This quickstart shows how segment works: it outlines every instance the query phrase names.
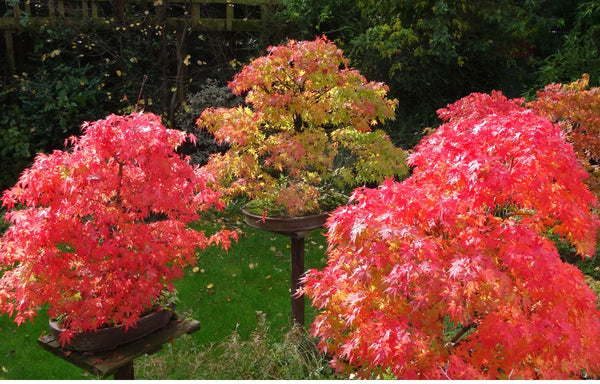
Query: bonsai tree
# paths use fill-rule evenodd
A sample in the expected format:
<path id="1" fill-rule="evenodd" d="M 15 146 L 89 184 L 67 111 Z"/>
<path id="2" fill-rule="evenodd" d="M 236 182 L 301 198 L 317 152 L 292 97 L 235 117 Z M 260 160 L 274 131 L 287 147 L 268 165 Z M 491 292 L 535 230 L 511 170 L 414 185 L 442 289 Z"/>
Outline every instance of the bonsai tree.
<path id="1" fill-rule="evenodd" d="M 582 78 L 569 84 L 550 84 L 537 93 L 537 99 L 528 103 L 528 107 L 536 111 L 542 115 L 559 124 L 565 133 L 568 141 L 573 145 L 576 155 L 590 175 L 586 182 L 596 194 L 596 196 L 600 196 L 600 88 L 596 87 L 589 88 L 589 74 L 584 74 Z"/>
<path id="2" fill-rule="evenodd" d="M 182 276 L 183 268 L 196 262 L 196 248 L 202 249 L 214 243 L 228 248 L 231 233 L 225 230 L 210 236 L 186 227 L 187 223 L 198 218 L 198 213 L 210 206 L 221 206 L 218 193 L 207 187 L 213 177 L 204 170 L 195 168 L 174 152 L 185 140 L 194 140 L 193 136 L 163 127 L 157 115 L 136 113 L 125 116 L 110 115 L 104 120 L 83 124 L 84 135 L 71 139 L 72 151 L 54 151 L 51 155 L 39 154 L 31 168 L 25 170 L 15 186 L 4 192 L 2 199 L 10 226 L 0 241 L 0 311 L 12 316 L 18 324 L 33 318 L 39 306 L 48 303 L 49 317 L 62 317 L 61 344 L 67 343 L 74 332 L 92 330 L 108 325 L 119 324 L 129 327 L 135 326 L 140 315 L 158 301 L 163 291 L 173 289 L 172 280 Z"/>
<path id="3" fill-rule="evenodd" d="M 438 112 L 446 122 L 418 145 L 408 161 L 414 168 L 412 175 L 401 183 L 388 180 L 378 189 L 359 188 L 351 195 L 356 204 L 337 209 L 328 220 L 328 264 L 322 271 L 311 270 L 306 277 L 304 291 L 322 311 L 311 326 L 312 335 L 319 338 L 319 348 L 333 357 L 332 366 L 345 373 L 355 372 L 363 378 L 389 375 L 405 379 L 548 379 L 594 377 L 600 373 L 600 315 L 596 303 L 597 299 L 576 267 L 562 262 L 549 233 L 559 236 L 573 245 L 581 256 L 594 254 L 599 221 L 590 209 L 597 201 L 583 183 L 587 175 L 558 126 L 497 92 L 490 95 L 473 94 Z"/>
<path id="4" fill-rule="evenodd" d="M 217 140 L 229 144 L 231 148 L 224 154 L 213 154 L 206 167 L 216 175 L 219 183 L 229 197 L 240 194 L 256 200 L 255 207 L 257 215 L 265 212 L 270 216 L 294 216 L 321 212 L 346 202 L 347 198 L 337 199 L 332 191 L 345 192 L 363 184 L 382 181 L 385 177 L 404 176 L 407 172 L 404 152 L 394 146 L 383 131 L 371 129 L 374 125 L 393 118 L 396 102 L 385 97 L 389 89 L 382 83 L 368 82 L 357 70 L 348 68 L 348 61 L 334 44 L 323 37 L 312 41 L 291 41 L 286 45 L 269 48 L 268 55 L 255 60 L 243 68 L 228 85 L 236 95 L 245 95 L 246 106 L 234 108 L 209 108 L 203 112 L 197 122 L 199 127 L 213 133 Z"/>

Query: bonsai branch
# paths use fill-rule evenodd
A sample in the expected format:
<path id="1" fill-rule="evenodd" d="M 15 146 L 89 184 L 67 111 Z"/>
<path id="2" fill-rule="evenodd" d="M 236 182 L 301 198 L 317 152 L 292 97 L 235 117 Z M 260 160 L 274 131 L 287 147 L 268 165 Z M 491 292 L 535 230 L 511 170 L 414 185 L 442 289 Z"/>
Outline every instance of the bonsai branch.
<path id="1" fill-rule="evenodd" d="M 475 322 L 471 322 L 471 323 L 465 326 L 453 337 L 451 341 L 446 344 L 447 349 L 448 348 L 456 346 L 465 335 L 470 331 L 475 328 L 476 328 L 477 324 Z"/>

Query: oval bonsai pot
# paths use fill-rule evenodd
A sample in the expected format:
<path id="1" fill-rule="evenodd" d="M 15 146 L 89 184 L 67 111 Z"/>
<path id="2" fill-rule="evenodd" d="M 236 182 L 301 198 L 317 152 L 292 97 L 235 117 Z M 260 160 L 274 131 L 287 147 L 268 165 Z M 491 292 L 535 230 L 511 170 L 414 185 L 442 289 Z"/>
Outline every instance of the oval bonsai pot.
<path id="1" fill-rule="evenodd" d="M 245 208 L 241 208 L 245 218 L 245 222 L 250 226 L 255 228 L 273 232 L 286 234 L 291 233 L 306 232 L 323 226 L 331 212 L 326 212 L 313 215 L 293 217 L 282 217 L 278 218 L 266 217 L 263 222 L 263 217 L 249 212 Z"/>
<path id="2" fill-rule="evenodd" d="M 170 305 L 158 311 L 152 312 L 140 318 L 135 327 L 129 327 L 126 332 L 124 327 L 118 326 L 100 328 L 96 331 L 90 331 L 77 333 L 71 338 L 70 343 L 63 347 L 68 350 L 98 352 L 105 351 L 114 349 L 119 346 L 133 341 L 143 337 L 165 326 L 172 319 L 174 312 L 174 305 Z M 53 336 L 58 342 L 60 335 L 65 330 L 60 328 L 57 322 L 51 319 L 49 322 L 50 329 Z"/>

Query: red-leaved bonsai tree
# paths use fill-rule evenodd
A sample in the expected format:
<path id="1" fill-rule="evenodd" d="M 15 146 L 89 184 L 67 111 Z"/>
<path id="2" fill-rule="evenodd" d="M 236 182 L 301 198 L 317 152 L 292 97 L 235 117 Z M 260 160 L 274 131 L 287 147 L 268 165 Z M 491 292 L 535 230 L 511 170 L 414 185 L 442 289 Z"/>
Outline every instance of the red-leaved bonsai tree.
<path id="1" fill-rule="evenodd" d="M 311 326 L 312 334 L 319 338 L 319 348 L 333 357 L 332 365 L 345 373 L 355 372 L 362 377 L 383 377 L 387 374 L 406 379 L 576 378 L 600 374 L 600 317 L 595 296 L 576 267 L 562 262 L 552 241 L 545 236 L 551 232 L 570 242 L 581 255 L 594 255 L 598 221 L 590 209 L 597 201 L 582 181 L 587 176 L 558 126 L 497 92 L 471 95 L 438 112 L 446 122 L 420 143 L 409 160 L 415 172 L 401 184 L 388 180 L 378 189 L 357 188 L 352 197 L 356 203 L 337 209 L 328 220 L 328 264 L 322 271 L 311 270 L 305 279 L 305 292 L 322 311 Z"/>
<path id="2" fill-rule="evenodd" d="M 199 127 L 213 133 L 219 142 L 226 142 L 231 147 L 225 154 L 213 154 L 206 167 L 217 175 L 219 183 L 229 196 L 244 195 L 256 200 L 258 211 L 265 211 L 270 216 L 296 216 L 322 212 L 338 205 L 332 191 L 345 192 L 370 182 L 378 183 L 386 177 L 403 176 L 407 173 L 404 150 L 394 147 L 386 133 L 371 127 L 394 117 L 395 101 L 385 98 L 389 88 L 382 83 L 369 82 L 356 70 L 348 67 L 348 62 L 339 48 L 325 38 L 318 38 L 313 41 L 290 41 L 286 45 L 270 47 L 268 54 L 253 61 L 234 77 L 229 86 L 236 95 L 245 95 L 246 107 L 206 109 L 197 121 Z"/>
<path id="3" fill-rule="evenodd" d="M 194 168 L 174 151 L 186 140 L 195 140 L 183 132 L 164 128 L 157 115 L 136 113 L 125 116 L 110 115 L 106 119 L 83 125 L 84 134 L 78 138 L 71 138 L 72 149 L 68 151 L 54 151 L 51 155 L 39 154 L 31 168 L 25 170 L 14 187 L 3 193 L 3 203 L 8 209 L 6 216 L 11 225 L 0 241 L 0 312 L 8 313 L 19 324 L 34 316 L 41 305 L 48 303 L 49 316 L 63 318 L 61 326 L 67 330 L 60 335 L 63 346 L 76 331 L 95 330 L 106 325 L 120 324 L 129 327 L 134 326 L 142 313 L 159 300 L 163 290 L 172 288 L 172 280 L 182 276 L 184 267 L 196 262 L 196 250 L 217 243 L 227 248 L 234 233 L 224 230 L 208 237 L 204 233 L 188 228 L 186 224 L 198 218 L 198 212 L 213 206 L 221 206 L 218 193 L 206 187 L 213 177 L 202 169 Z"/>
<path id="4" fill-rule="evenodd" d="M 584 74 L 582 78 L 569 84 L 550 84 L 537 93 L 537 98 L 526 105 L 535 111 L 559 124 L 565 133 L 568 141 L 573 145 L 576 154 L 590 175 L 587 182 L 598 197 L 600 194 L 600 87 L 589 88 L 589 74 Z"/>

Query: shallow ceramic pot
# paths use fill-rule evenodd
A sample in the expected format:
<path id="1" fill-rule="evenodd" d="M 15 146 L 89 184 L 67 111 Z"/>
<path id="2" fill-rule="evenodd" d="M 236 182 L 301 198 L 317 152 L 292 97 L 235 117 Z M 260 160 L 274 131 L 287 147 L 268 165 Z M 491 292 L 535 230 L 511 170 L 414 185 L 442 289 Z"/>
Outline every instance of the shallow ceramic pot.
<path id="1" fill-rule="evenodd" d="M 263 216 L 255 215 L 247 211 L 245 208 L 241 208 L 245 218 L 245 222 L 250 226 L 255 228 L 273 232 L 285 234 L 294 233 L 307 232 L 314 229 L 322 227 L 325 223 L 330 212 L 313 215 L 293 217 L 287 217 L 277 218 L 265 217 L 263 222 Z"/>
<path id="2" fill-rule="evenodd" d="M 174 313 L 174 304 L 161 310 L 147 314 L 139 319 L 135 327 L 129 327 L 127 331 L 121 326 L 107 327 L 101 328 L 96 331 L 91 331 L 76 333 L 71 339 L 70 343 L 65 345 L 64 348 L 69 350 L 97 352 L 111 350 L 119 346 L 133 341 L 152 333 L 168 324 Z M 55 339 L 59 340 L 60 334 L 65 330 L 58 326 L 57 322 L 51 319 L 49 322 L 50 330 Z"/>

